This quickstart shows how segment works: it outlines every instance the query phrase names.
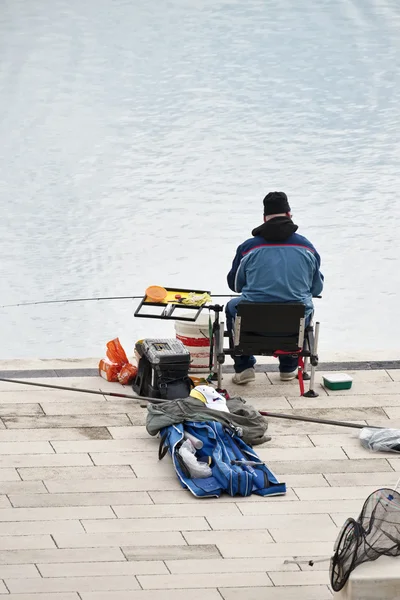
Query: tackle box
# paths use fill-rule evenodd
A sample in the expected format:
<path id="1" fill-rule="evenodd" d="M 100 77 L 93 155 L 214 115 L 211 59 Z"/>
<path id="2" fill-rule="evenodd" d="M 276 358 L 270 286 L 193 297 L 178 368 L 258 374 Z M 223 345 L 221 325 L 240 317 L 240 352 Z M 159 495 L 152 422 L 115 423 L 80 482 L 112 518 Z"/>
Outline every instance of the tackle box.
<path id="1" fill-rule="evenodd" d="M 346 390 L 351 388 L 353 380 L 351 376 L 345 373 L 331 373 L 322 375 L 323 381 L 323 385 L 327 388 L 331 390 Z"/>
<path id="2" fill-rule="evenodd" d="M 135 354 L 138 358 L 138 372 L 132 387 L 136 394 L 153 398 L 159 398 L 170 400 L 190 396 L 191 384 L 188 374 L 191 357 L 189 352 L 179 339 L 144 339 L 135 344 Z"/>

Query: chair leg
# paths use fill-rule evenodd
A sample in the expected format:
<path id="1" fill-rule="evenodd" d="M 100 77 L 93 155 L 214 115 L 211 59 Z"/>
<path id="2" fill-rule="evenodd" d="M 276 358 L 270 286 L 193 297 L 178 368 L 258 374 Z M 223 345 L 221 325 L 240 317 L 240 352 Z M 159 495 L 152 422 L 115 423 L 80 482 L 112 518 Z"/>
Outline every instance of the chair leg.
<path id="1" fill-rule="evenodd" d="M 220 328 L 219 313 L 220 312 L 216 311 L 212 328 L 210 342 L 210 355 L 209 366 L 210 374 L 208 378 L 209 382 L 218 380 L 218 374 L 217 349 L 219 345 L 218 337 L 220 333 Z"/>
<path id="2" fill-rule="evenodd" d="M 304 349 L 311 354 L 310 350 L 314 345 L 314 329 L 312 324 L 306 328 L 305 336 Z M 305 381 L 309 381 L 311 378 L 310 374 L 307 371 L 310 359 L 307 355 L 304 359 L 305 368 L 304 366 L 305 372 L 303 378 Z"/>
<path id="3" fill-rule="evenodd" d="M 304 396 L 304 382 L 303 378 L 304 372 L 304 362 L 303 358 L 300 354 L 298 357 L 298 378 L 300 390 L 300 396 Z"/>
<path id="4" fill-rule="evenodd" d="M 307 371 L 309 358 L 307 356 L 304 358 L 303 377 L 303 381 L 307 381 L 310 380 L 310 375 Z M 303 346 L 305 350 L 309 350 L 310 348 L 310 334 L 309 334 L 306 329 L 305 337 L 304 346 Z"/>
<path id="5" fill-rule="evenodd" d="M 308 357 L 305 357 L 304 361 L 304 365 L 303 380 L 306 381 L 310 380 L 310 375 L 307 371 L 308 365 Z"/>
<path id="6" fill-rule="evenodd" d="M 315 326 L 315 330 L 313 347 L 311 351 L 311 356 L 310 360 L 311 366 L 310 382 L 309 391 L 302 394 L 306 397 L 316 398 L 320 395 L 314 390 L 315 382 L 315 374 L 316 368 L 318 364 L 318 344 L 320 323 L 318 321 Z"/>
<path id="7" fill-rule="evenodd" d="M 306 357 L 305 360 L 304 367 L 303 380 L 306 381 L 310 380 L 310 375 L 307 370 L 308 368 L 308 357 Z"/>
<path id="8" fill-rule="evenodd" d="M 218 360 L 219 334 L 219 326 L 218 324 L 214 338 L 214 362 L 213 369 L 214 375 L 217 375 L 217 379 L 219 375 L 218 368 L 218 364 L 219 366 Z"/>
<path id="9" fill-rule="evenodd" d="M 224 340 L 224 322 L 220 322 L 219 327 L 219 331 L 216 337 L 216 348 L 217 372 L 218 389 L 222 389 L 222 366 L 225 360 L 225 355 L 223 350 Z"/>
<path id="10" fill-rule="evenodd" d="M 311 346 L 313 345 L 314 337 L 314 332 L 312 328 L 310 332 L 307 327 L 306 331 L 304 348 L 309 351 L 310 351 Z M 306 381 L 310 380 L 310 375 L 307 371 L 308 369 L 309 357 L 305 357 L 304 362 L 304 370 L 303 379 Z"/>

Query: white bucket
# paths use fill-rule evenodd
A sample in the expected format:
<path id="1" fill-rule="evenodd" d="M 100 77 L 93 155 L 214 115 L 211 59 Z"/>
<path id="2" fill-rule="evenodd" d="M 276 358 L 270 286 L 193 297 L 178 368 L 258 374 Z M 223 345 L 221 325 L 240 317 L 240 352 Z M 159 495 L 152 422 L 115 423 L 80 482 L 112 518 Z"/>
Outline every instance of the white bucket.
<path id="1" fill-rule="evenodd" d="M 195 322 L 181 321 L 175 321 L 176 338 L 180 340 L 190 353 L 191 357 L 190 372 L 209 372 L 209 366 L 210 343 L 209 334 L 209 318 L 207 314 L 201 313 L 199 317 Z"/>

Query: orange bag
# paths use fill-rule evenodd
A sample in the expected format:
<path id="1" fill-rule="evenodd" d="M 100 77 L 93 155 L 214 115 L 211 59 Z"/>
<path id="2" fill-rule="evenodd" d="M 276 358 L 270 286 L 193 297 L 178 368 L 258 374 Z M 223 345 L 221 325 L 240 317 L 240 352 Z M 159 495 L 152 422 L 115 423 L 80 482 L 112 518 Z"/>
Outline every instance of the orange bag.
<path id="1" fill-rule="evenodd" d="M 122 368 L 118 374 L 117 378 L 118 378 L 119 383 L 123 384 L 121 385 L 126 385 L 130 383 L 136 378 L 137 372 L 138 371 L 137 367 L 129 363 L 126 363 Z"/>
<path id="2" fill-rule="evenodd" d="M 99 373 L 102 377 L 108 381 L 113 382 L 118 381 L 118 375 L 120 368 L 120 366 L 116 364 L 111 362 L 107 359 L 101 359 L 99 363 Z"/>
<path id="3" fill-rule="evenodd" d="M 107 343 L 106 359 L 100 360 L 99 367 L 99 374 L 108 381 L 121 383 L 123 385 L 129 384 L 137 376 L 137 367 L 129 363 L 127 356 L 118 338 L 115 339 Z"/>

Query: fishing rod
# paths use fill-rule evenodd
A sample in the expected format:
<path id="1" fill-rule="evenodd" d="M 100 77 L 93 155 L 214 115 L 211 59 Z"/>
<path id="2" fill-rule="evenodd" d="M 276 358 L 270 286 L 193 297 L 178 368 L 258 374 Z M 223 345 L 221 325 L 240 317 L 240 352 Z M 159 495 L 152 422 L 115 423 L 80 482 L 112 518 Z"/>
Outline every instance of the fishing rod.
<path id="1" fill-rule="evenodd" d="M 59 390 L 69 391 L 122 398 L 153 403 L 154 404 L 164 403 L 167 400 L 141 396 L 137 396 L 116 392 L 108 392 L 97 390 L 92 390 L 88 389 L 54 385 L 28 381 L 24 380 L 17 380 L 4 378 L 0 378 L 0 381 L 11 383 L 41 387 Z M 310 417 L 283 414 L 264 411 L 258 411 L 261 415 L 274 418 L 286 419 L 305 422 L 310 422 L 320 424 L 324 424 L 351 428 L 362 429 L 366 426 L 348 422 L 314 418 Z M 370 426 L 372 428 L 383 429 L 385 428 Z"/>
<path id="2" fill-rule="evenodd" d="M 13 307 L 28 306 L 50 304 L 66 303 L 79 302 L 98 301 L 113 300 L 125 300 L 130 299 L 135 300 L 139 300 L 143 299 L 143 294 L 140 296 L 125 296 L 103 297 L 79 298 L 57 300 L 43 301 L 39 301 L 13 304 L 5 305 L 0 306 L 0 308 L 8 308 Z M 236 294 L 231 294 L 223 295 L 211 294 L 216 298 L 229 298 L 236 297 Z"/>
<path id="3" fill-rule="evenodd" d="M 143 294 L 142 296 L 126 296 L 104 297 L 78 298 L 71 299 L 67 299 L 44 301 L 39 301 L 23 303 L 12 304 L 6 305 L 2 305 L 1 308 L 17 307 L 22 306 L 29 306 L 45 304 L 65 303 L 94 301 L 111 300 L 139 299 L 143 298 Z"/>
<path id="4" fill-rule="evenodd" d="M 332 420 L 315 418 L 311 417 L 302 416 L 290 415 L 279 413 L 273 413 L 265 411 L 258 411 L 261 415 L 270 417 L 306 422 L 331 425 L 345 427 L 350 428 L 363 429 L 367 426 L 349 422 Z M 380 429 L 380 427 L 370 426 L 371 428 L 375 428 Z"/>
<path id="5" fill-rule="evenodd" d="M 41 387 L 52 389 L 85 393 L 105 396 L 109 396 L 134 400 L 151 402 L 155 404 L 163 402 L 165 400 L 148 397 L 138 396 L 116 392 L 110 392 L 65 386 L 59 386 L 23 380 L 17 380 L 4 378 L 0 378 L 0 381 L 11 383 Z"/>

